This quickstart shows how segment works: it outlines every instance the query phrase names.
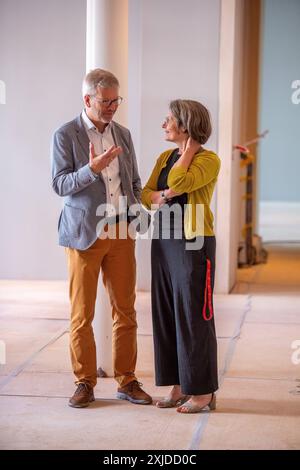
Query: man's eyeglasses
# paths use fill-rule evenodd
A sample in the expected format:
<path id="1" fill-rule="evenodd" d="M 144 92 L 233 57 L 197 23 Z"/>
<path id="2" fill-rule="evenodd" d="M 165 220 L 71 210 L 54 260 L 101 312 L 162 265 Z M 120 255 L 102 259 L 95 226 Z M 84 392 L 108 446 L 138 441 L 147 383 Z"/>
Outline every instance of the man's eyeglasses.
<path id="1" fill-rule="evenodd" d="M 119 106 L 121 103 L 123 99 L 121 96 L 119 96 L 115 99 L 111 100 L 105 99 L 101 99 L 97 98 L 94 96 L 92 96 L 94 99 L 105 107 L 110 107 L 111 105 L 115 105 Z"/>

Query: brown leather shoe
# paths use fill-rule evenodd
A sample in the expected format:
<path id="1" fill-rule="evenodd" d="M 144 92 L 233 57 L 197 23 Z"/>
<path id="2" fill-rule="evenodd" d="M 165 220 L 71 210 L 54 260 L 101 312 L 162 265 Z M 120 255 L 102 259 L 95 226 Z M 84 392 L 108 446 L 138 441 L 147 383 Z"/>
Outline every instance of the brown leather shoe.
<path id="1" fill-rule="evenodd" d="M 120 399 L 127 400 L 133 403 L 138 404 L 150 404 L 152 403 L 152 399 L 150 395 L 149 395 L 141 389 L 142 384 L 136 380 L 135 380 L 124 386 L 117 389 L 117 398 Z"/>
<path id="2" fill-rule="evenodd" d="M 89 404 L 95 400 L 93 389 L 88 383 L 83 383 L 83 382 L 78 384 L 77 388 L 74 394 L 70 399 L 69 402 L 69 406 L 77 408 L 81 408 L 89 406 Z"/>

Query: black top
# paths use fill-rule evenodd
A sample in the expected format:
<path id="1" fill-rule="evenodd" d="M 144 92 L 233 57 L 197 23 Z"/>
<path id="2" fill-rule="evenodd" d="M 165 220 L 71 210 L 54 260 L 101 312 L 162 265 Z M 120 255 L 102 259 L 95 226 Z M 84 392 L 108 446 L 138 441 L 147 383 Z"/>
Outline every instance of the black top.
<path id="1" fill-rule="evenodd" d="M 183 225 L 185 204 L 187 204 L 187 192 L 175 197 L 166 203 L 155 213 L 154 220 L 154 227 L 159 229 L 160 238 L 163 232 L 165 237 L 169 231 L 172 239 L 176 232 L 176 238 L 183 235 Z M 169 188 L 167 184 L 168 176 L 171 169 L 180 156 L 178 147 L 171 154 L 168 159 L 167 164 L 161 171 L 157 184 L 157 190 L 162 191 Z M 170 217 L 164 212 L 169 211 L 171 207 L 173 212 L 170 213 Z"/>

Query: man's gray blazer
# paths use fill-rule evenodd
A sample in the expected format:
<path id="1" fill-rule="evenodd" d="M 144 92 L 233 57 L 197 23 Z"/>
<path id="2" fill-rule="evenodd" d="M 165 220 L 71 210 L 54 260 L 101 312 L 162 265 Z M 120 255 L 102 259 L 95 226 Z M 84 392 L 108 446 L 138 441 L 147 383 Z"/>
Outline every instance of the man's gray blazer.
<path id="1" fill-rule="evenodd" d="M 55 132 L 52 143 L 52 187 L 58 195 L 64 197 L 64 206 L 60 216 L 58 225 L 59 235 L 59 245 L 84 250 L 91 246 L 97 239 L 96 226 L 103 217 L 96 215 L 97 207 L 106 203 L 106 192 L 105 185 L 102 175 L 95 176 L 89 166 L 89 139 L 80 115 L 77 118 L 65 124 Z M 118 156 L 122 191 L 127 198 L 127 205 L 140 204 L 141 182 L 138 171 L 134 148 L 129 130 L 112 120 L 112 134 L 116 145 L 122 147 L 123 152 Z"/>

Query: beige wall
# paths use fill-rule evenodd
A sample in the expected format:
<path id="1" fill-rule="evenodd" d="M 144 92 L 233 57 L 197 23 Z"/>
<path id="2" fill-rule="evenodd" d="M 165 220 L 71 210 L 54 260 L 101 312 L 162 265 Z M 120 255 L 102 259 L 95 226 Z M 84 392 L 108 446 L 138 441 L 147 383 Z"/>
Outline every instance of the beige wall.
<path id="1" fill-rule="evenodd" d="M 120 78 L 122 93 L 128 105 L 128 124 L 131 129 L 137 153 L 142 181 L 146 181 L 157 157 L 169 144 L 164 143 L 161 125 L 171 99 L 179 97 L 189 97 L 203 101 L 211 111 L 215 129 L 207 147 L 219 152 L 222 162 L 222 169 L 213 205 L 216 218 L 216 229 L 218 246 L 216 292 L 228 292 L 234 283 L 237 259 L 237 248 L 241 226 L 240 207 L 239 157 L 237 152 L 232 154 L 232 146 L 248 135 L 242 124 L 244 115 L 249 116 L 249 110 L 242 108 L 242 97 L 247 97 L 247 89 L 241 87 L 244 82 L 245 30 L 244 26 L 245 4 L 257 0 L 212 0 L 192 0 L 189 10 L 180 0 L 131 0 L 128 4 L 128 44 L 124 44 L 124 61 L 128 50 L 128 76 Z M 50 188 L 49 142 L 54 129 L 80 112 L 82 107 L 80 91 L 82 77 L 85 71 L 86 5 L 80 0 L 72 1 L 72 24 L 66 28 L 65 21 L 71 11 L 67 0 L 62 3 L 55 0 L 47 5 L 48 10 L 41 9 L 38 0 L 29 0 L 24 11 L 17 11 L 17 0 L 4 0 L 1 4 L 1 33 L 4 38 L 0 43 L 4 71 L 8 76 L 0 77 L 7 85 L 7 104 L 1 108 L 1 119 L 6 118 L 6 124 L 2 126 L 1 153 L 11 157 L 5 160 L 1 186 L 6 204 L 3 211 L 5 224 L 11 228 L 8 234 L 1 234 L 2 259 L 0 276 L 10 278 L 66 278 L 64 252 L 57 245 L 57 219 L 61 203 Z M 150 289 L 150 242 L 139 241 L 137 250 L 138 266 L 138 288 Z M 15 41 L 5 42 L 5 31 L 11 28 L 13 19 L 17 27 Z M 14 68 L 16 63 L 10 59 L 22 55 L 25 59 L 25 66 L 18 75 Z M 11 151 L 10 143 L 15 137 L 15 127 L 18 127 L 18 146 Z M 13 242 L 16 248 L 13 260 L 7 247 Z M 124 38 L 127 33 L 124 21 L 126 11 L 120 20 Z M 39 27 L 47 15 L 47 27 Z M 34 26 L 30 29 L 31 20 L 34 11 Z M 201 34 L 194 34 L 198 29 L 201 21 Z M 45 249 L 48 255 L 45 263 L 43 256 Z M 13 179 L 7 178 L 7 174 L 14 175 Z M 128 77 L 128 94 L 126 82 Z"/>
<path id="2" fill-rule="evenodd" d="M 79 114 L 82 108 L 81 87 L 82 79 L 85 72 L 85 42 L 86 6 L 84 0 L 53 0 L 49 1 L 31 0 L 0 0 L 0 56 L 1 60 L 0 77 L 6 84 L 6 105 L 0 104 L 0 146 L 1 164 L 0 181 L 1 203 L 0 261 L 0 278 L 13 279 L 61 279 L 66 277 L 66 271 L 64 250 L 58 246 L 57 223 L 62 201 L 51 188 L 50 165 L 50 140 L 55 129 Z"/>

